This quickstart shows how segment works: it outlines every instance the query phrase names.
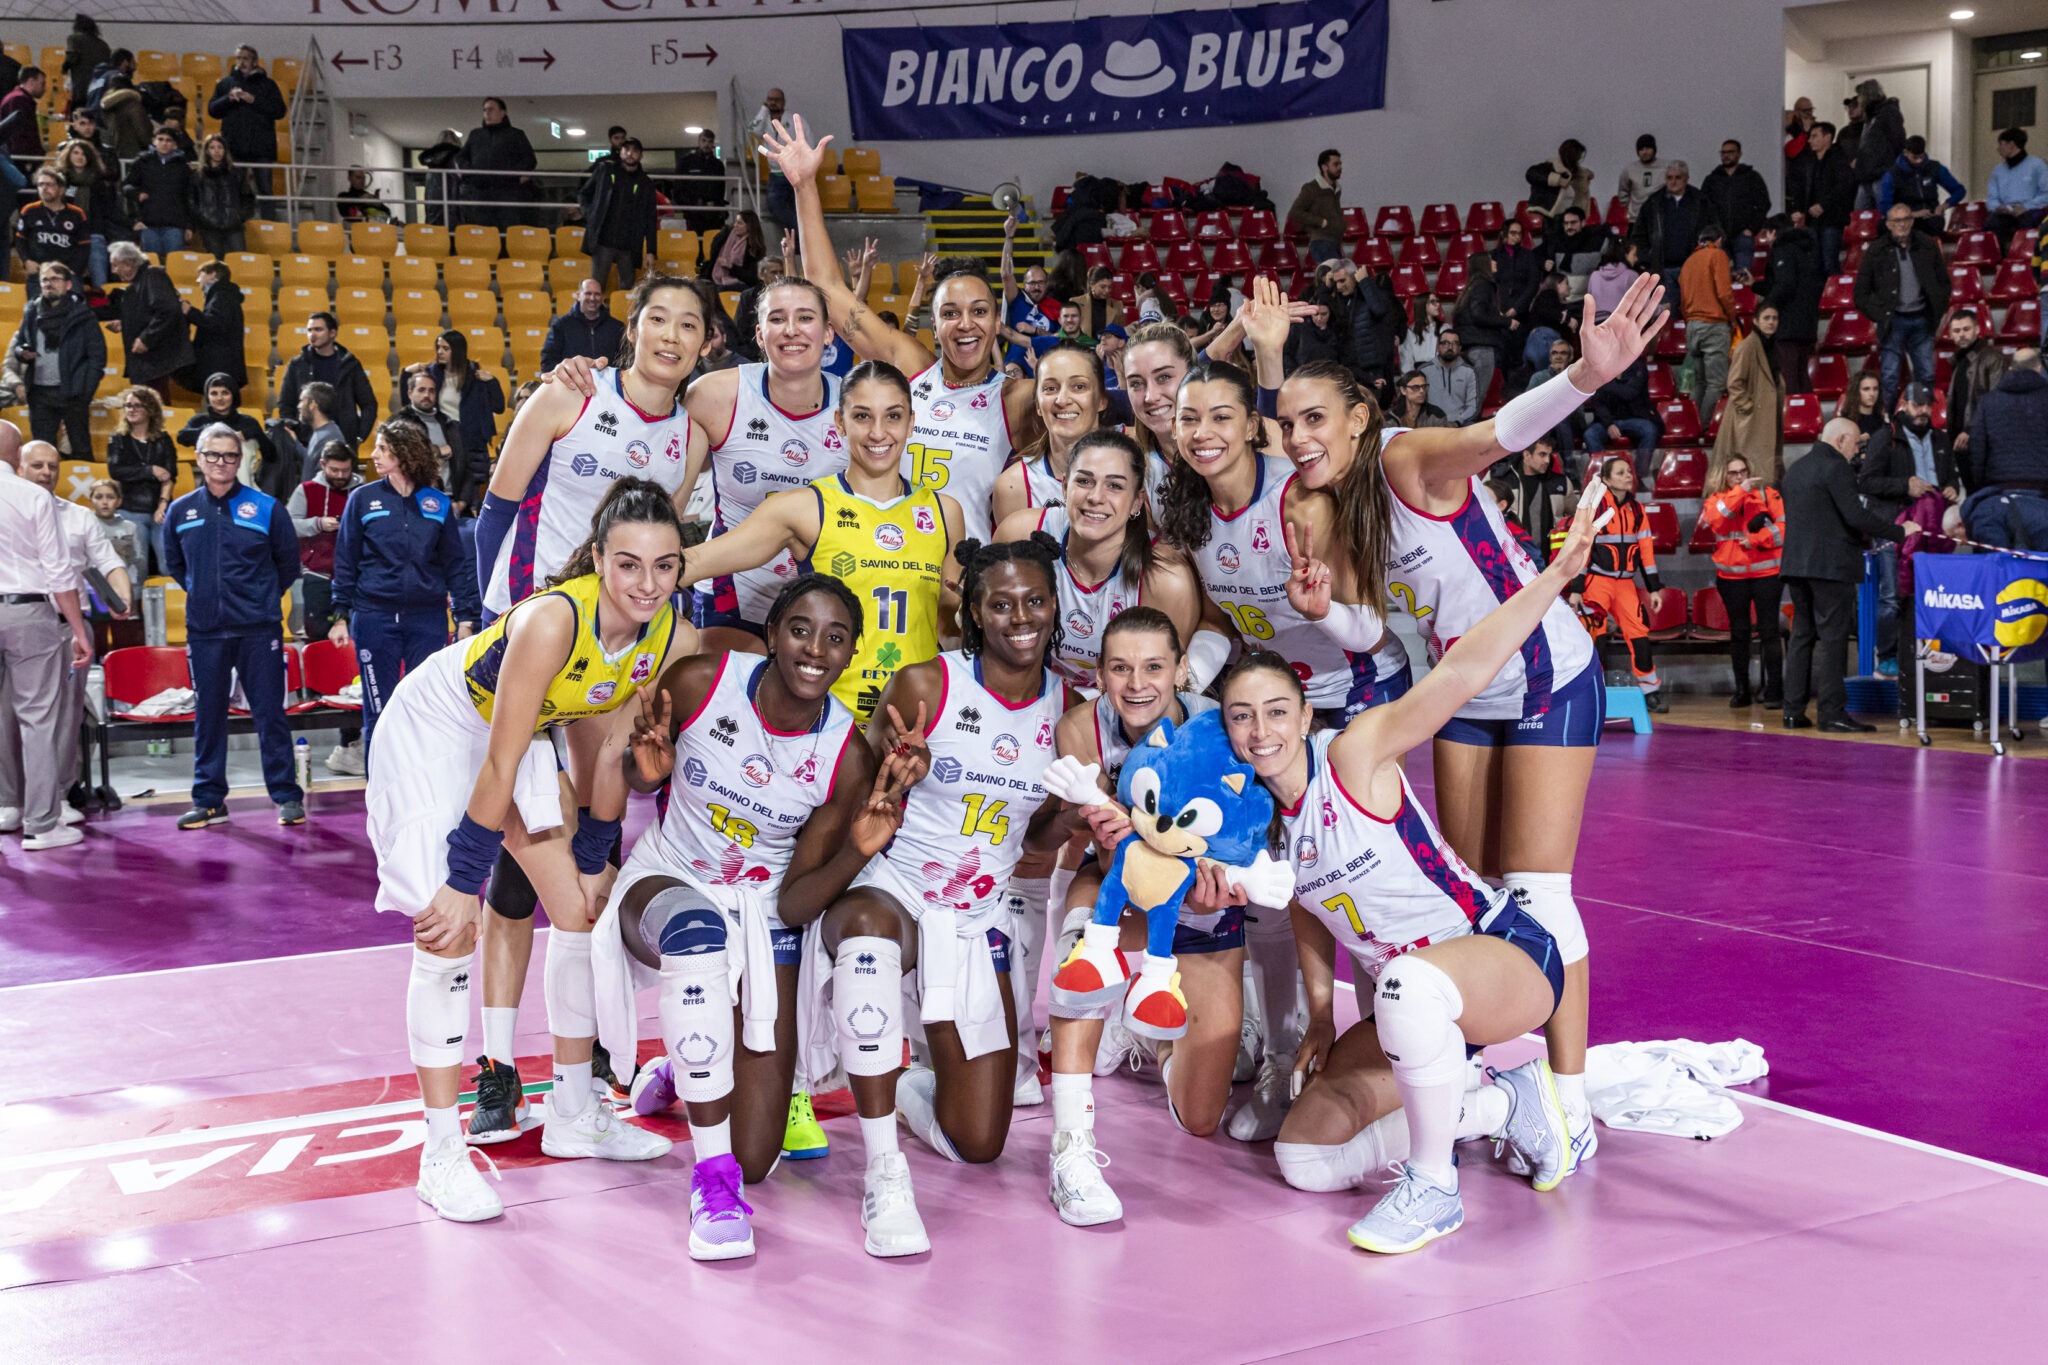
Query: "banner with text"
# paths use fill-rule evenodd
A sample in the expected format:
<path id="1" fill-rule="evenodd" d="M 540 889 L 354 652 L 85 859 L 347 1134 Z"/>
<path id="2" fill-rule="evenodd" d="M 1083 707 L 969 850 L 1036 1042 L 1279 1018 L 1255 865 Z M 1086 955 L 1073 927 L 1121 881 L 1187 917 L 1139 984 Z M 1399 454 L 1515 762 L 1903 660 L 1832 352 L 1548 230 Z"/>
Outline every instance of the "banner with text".
<path id="1" fill-rule="evenodd" d="M 1384 103 L 1389 0 L 1311 0 L 1247 8 L 1159 13 L 1056 23 L 850 29 L 843 32 L 843 57 L 854 137 L 861 141 L 1013 137 L 1199 127 L 1289 120 L 1380 108 Z"/>
<path id="2" fill-rule="evenodd" d="M 2048 562 L 2009 554 L 1935 554 L 1923 552 L 1913 557 L 1915 632 L 1918 639 L 1939 641 L 1942 648 L 1974 662 L 2025 662 L 2048 655 Z"/>

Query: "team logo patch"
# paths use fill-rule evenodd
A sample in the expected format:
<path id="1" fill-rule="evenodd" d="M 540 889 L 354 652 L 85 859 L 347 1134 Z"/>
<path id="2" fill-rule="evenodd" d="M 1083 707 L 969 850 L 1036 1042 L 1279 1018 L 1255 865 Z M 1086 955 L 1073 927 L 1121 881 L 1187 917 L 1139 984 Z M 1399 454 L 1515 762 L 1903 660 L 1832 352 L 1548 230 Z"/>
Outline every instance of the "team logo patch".
<path id="1" fill-rule="evenodd" d="M 874 539 L 883 550 L 891 552 L 901 550 L 906 543 L 907 538 L 902 528 L 892 523 L 882 523 L 875 528 Z"/>
<path id="2" fill-rule="evenodd" d="M 645 683 L 652 675 L 654 664 L 654 655 L 647 653 L 637 655 L 630 676 L 631 681 L 635 684 Z"/>
<path id="3" fill-rule="evenodd" d="M 793 780 L 799 783 L 807 785 L 814 785 L 817 778 L 817 761 L 815 755 L 805 757 L 791 775 Z"/>
<path id="4" fill-rule="evenodd" d="M 644 469 L 651 463 L 653 456 L 651 448 L 644 442 L 636 440 L 629 443 L 625 453 L 627 461 L 636 469 Z"/>
<path id="5" fill-rule="evenodd" d="M 751 784 L 758 787 L 765 787 L 773 781 L 774 773 L 770 760 L 763 754 L 754 754 L 746 757 L 741 764 L 741 774 Z"/>
<path id="6" fill-rule="evenodd" d="M 830 568 L 833 575 L 842 579 L 851 577 L 857 569 L 857 559 L 853 554 L 843 552 L 834 555 L 830 562 Z"/>
<path id="7" fill-rule="evenodd" d="M 571 471 L 579 477 L 588 477 L 598 472 L 599 462 L 595 456 L 587 454 L 580 454 L 573 457 L 570 463 Z"/>
<path id="8" fill-rule="evenodd" d="M 826 449 L 835 451 L 843 448 L 844 444 L 843 438 L 835 426 L 828 426 L 822 438 L 822 443 Z"/>
<path id="9" fill-rule="evenodd" d="M 1035 737 L 1035 745 L 1042 749 L 1050 749 L 1054 742 L 1054 727 L 1050 721 L 1042 721 Z"/>
<path id="10" fill-rule="evenodd" d="M 963 772 L 963 766 L 959 760 L 949 757 L 942 757 L 933 761 L 931 772 L 939 781 L 950 783 L 958 780 Z"/>
<path id="11" fill-rule="evenodd" d="M 1297 838 L 1294 848 L 1294 859 L 1299 866 L 1305 869 L 1315 866 L 1319 859 L 1319 847 L 1313 836 L 1304 834 Z"/>
<path id="12" fill-rule="evenodd" d="M 669 462 L 680 462 L 684 456 L 683 442 L 679 436 L 671 435 L 665 446 L 664 455 Z"/>
<path id="13" fill-rule="evenodd" d="M 602 705 L 611 701 L 616 692 L 616 682 L 610 679 L 603 679 L 592 685 L 586 695 L 587 705 Z"/>
<path id="14" fill-rule="evenodd" d="M 914 522 L 916 530 L 921 534 L 930 534 L 935 533 L 937 526 L 936 518 L 932 509 L 924 506 L 914 508 Z"/>
<path id="15" fill-rule="evenodd" d="M 1070 637 L 1085 639 L 1091 638 L 1095 632 L 1094 620 L 1085 612 L 1077 608 L 1068 613 L 1065 623 L 1066 634 Z"/>
<path id="16" fill-rule="evenodd" d="M 1241 562 L 1239 550 L 1233 543 L 1225 542 L 1218 545 L 1216 552 L 1216 560 L 1218 568 L 1225 573 L 1236 574 L 1239 570 Z"/>
<path id="17" fill-rule="evenodd" d="M 1021 755 L 1020 741 L 1013 735 L 1005 733 L 997 736 L 992 745 L 992 754 L 996 761 L 1006 766 L 1014 764 Z"/>
<path id="18" fill-rule="evenodd" d="M 977 395 L 970 403 L 971 408 L 977 410 L 986 410 L 989 405 L 989 394 L 985 391 Z"/>
<path id="19" fill-rule="evenodd" d="M 785 463 L 793 467 L 801 467 L 808 463 L 810 456 L 809 446 L 802 439 L 793 438 L 784 443 L 781 449 L 781 455 Z"/>
<path id="20" fill-rule="evenodd" d="M 1337 822 L 1337 814 L 1333 803 L 1326 800 L 1322 805 L 1321 817 L 1324 828 L 1334 828 Z"/>
<path id="21" fill-rule="evenodd" d="M 688 785 L 695 787 L 702 787 L 708 779 L 708 772 L 705 764 L 699 759 L 693 756 L 685 760 L 683 767 L 683 774 Z"/>
<path id="22" fill-rule="evenodd" d="M 244 501 L 236 506 L 235 512 L 238 517 L 253 519 L 257 512 L 256 504 L 252 501 Z"/>
<path id="23" fill-rule="evenodd" d="M 759 477 L 757 469 L 751 463 L 742 462 L 735 465 L 732 472 L 736 482 L 742 485 L 753 485 Z"/>
<path id="24" fill-rule="evenodd" d="M 930 416 L 933 421 L 942 422 L 949 420 L 954 416 L 957 410 L 955 405 L 952 401 L 945 399 L 939 399 L 931 405 Z"/>
<path id="25" fill-rule="evenodd" d="M 1260 554 L 1270 553 L 1272 547 L 1268 527 L 1264 522 L 1255 523 L 1251 540 L 1251 547 L 1253 553 Z"/>

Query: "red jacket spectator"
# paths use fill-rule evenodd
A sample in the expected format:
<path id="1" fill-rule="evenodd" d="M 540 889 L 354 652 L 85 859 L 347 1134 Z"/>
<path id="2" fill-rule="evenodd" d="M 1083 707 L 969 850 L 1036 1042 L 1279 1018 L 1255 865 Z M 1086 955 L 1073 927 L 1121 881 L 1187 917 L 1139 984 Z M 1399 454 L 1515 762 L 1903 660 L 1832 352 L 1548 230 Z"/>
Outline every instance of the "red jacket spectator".
<path id="1" fill-rule="evenodd" d="M 38 107 L 43 77 L 35 68 L 23 68 L 36 73 L 0 97 L 0 146 L 15 157 L 41 159 L 44 153 Z"/>

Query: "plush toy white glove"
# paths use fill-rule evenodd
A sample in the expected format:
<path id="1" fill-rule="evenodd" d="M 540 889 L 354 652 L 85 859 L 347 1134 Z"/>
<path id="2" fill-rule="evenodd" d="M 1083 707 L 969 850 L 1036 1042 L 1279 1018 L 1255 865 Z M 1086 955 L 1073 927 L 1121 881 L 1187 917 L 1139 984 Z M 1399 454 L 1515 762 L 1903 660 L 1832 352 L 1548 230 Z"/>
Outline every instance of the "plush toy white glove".
<path id="1" fill-rule="evenodd" d="M 1099 786 L 1100 764 L 1084 764 L 1069 756 L 1062 756 L 1053 760 L 1044 771 L 1041 781 L 1047 792 L 1073 805 L 1084 806 L 1103 804 L 1109 800 Z"/>
<path id="2" fill-rule="evenodd" d="M 1285 906 L 1294 896 L 1294 875 L 1290 864 L 1273 858 L 1262 849 L 1248 868 L 1225 865 L 1225 881 L 1234 888 L 1242 888 L 1253 903 L 1268 906 Z"/>

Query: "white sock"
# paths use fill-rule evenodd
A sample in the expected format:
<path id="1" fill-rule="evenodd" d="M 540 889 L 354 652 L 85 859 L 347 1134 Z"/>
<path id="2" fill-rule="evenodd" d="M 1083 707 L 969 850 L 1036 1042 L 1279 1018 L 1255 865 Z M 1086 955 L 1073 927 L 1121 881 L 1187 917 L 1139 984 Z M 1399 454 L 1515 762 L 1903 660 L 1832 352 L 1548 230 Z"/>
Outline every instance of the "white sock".
<path id="1" fill-rule="evenodd" d="M 486 1005 L 482 1009 L 482 1026 L 486 1053 L 491 1059 L 509 1065 L 514 1063 L 514 1038 L 519 1007 L 494 1007 Z"/>
<path id="2" fill-rule="evenodd" d="M 901 1071 L 897 1083 L 897 1114 L 905 1125 L 937 1153 L 949 1160 L 958 1162 L 962 1159 L 946 1134 L 936 1112 L 936 1073 L 928 1068 L 914 1066 Z"/>
<path id="3" fill-rule="evenodd" d="M 1014 917 L 1014 933 L 1010 947 L 1013 996 L 1016 1005 L 1018 1032 L 1018 1082 L 1036 1075 L 1038 1030 L 1035 1024 L 1036 984 L 1046 936 L 1051 877 L 1025 878 L 1012 877 L 1007 894 Z"/>
<path id="4" fill-rule="evenodd" d="M 867 1160 L 872 1163 L 877 1157 L 899 1151 L 896 1116 L 892 1114 L 877 1118 L 858 1117 Z"/>
<path id="5" fill-rule="evenodd" d="M 426 1148 L 430 1151 L 449 1138 L 460 1138 L 461 1128 L 457 1106 L 452 1105 L 444 1108 L 424 1107 L 427 1131 Z"/>
<path id="6" fill-rule="evenodd" d="M 1584 1073 L 1568 1074 L 1553 1072 L 1562 1104 L 1574 1128 L 1582 1127 L 1585 1121 L 1590 1118 L 1590 1109 L 1586 1094 Z"/>
<path id="7" fill-rule="evenodd" d="M 1399 1087 L 1410 1137 L 1409 1165 L 1445 1190 L 1459 1188 L 1453 1153 L 1466 1077 L 1463 1035 L 1454 1021 L 1463 1014 L 1462 996 L 1451 978 L 1427 959 L 1416 957 L 1389 964 L 1378 979 L 1374 1000 L 1376 1026 Z"/>
<path id="8" fill-rule="evenodd" d="M 1506 1126 L 1511 1106 L 1506 1092 L 1500 1086 L 1485 1085 L 1466 1090 L 1464 1095 L 1454 1141 L 1461 1142 L 1483 1137 L 1497 1137 Z"/>
<path id="9" fill-rule="evenodd" d="M 593 1062 L 589 1060 L 577 1064 L 559 1061 L 554 1062 L 550 1105 L 555 1114 L 566 1119 L 579 1115 L 592 1099 Z"/>
<path id="10" fill-rule="evenodd" d="M 1052 1082 L 1052 1097 L 1056 1131 L 1093 1131 L 1095 1112 L 1092 1093 L 1092 1074 L 1053 1073 Z"/>
<path id="11" fill-rule="evenodd" d="M 691 1123 L 691 1133 L 695 1160 L 700 1163 L 714 1158 L 731 1155 L 731 1124 L 729 1118 L 714 1124 Z"/>

